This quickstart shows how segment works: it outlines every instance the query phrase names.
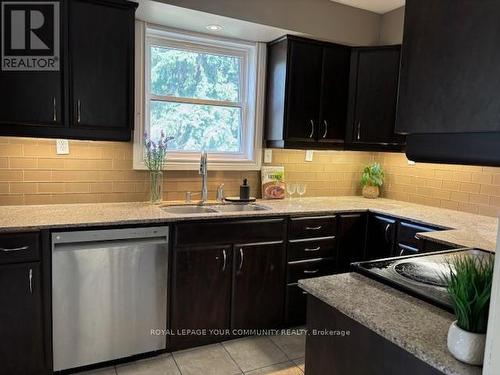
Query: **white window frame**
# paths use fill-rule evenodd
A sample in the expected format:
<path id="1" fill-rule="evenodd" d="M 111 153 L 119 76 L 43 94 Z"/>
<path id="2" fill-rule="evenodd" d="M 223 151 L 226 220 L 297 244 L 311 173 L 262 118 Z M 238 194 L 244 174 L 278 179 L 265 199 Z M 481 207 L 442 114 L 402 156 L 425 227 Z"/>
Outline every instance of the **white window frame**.
<path id="1" fill-rule="evenodd" d="M 144 150 L 143 136 L 146 129 L 149 134 L 149 104 L 151 99 L 174 102 L 221 105 L 220 101 L 196 99 L 186 99 L 170 96 L 160 96 L 152 95 L 149 90 L 150 78 L 150 46 L 181 48 L 188 48 L 193 51 L 227 55 L 236 55 L 242 59 L 239 103 L 225 102 L 228 107 L 242 107 L 241 148 L 240 152 L 228 153 L 208 152 L 209 170 L 260 170 L 262 159 L 262 139 L 265 75 L 265 44 L 234 40 L 170 29 L 155 25 L 151 25 L 141 21 L 136 21 L 136 112 L 134 136 L 134 148 L 133 163 L 134 169 L 147 170 L 143 160 Z M 169 170 L 195 170 L 199 168 L 200 152 L 175 151 L 168 151 L 164 169 Z"/>

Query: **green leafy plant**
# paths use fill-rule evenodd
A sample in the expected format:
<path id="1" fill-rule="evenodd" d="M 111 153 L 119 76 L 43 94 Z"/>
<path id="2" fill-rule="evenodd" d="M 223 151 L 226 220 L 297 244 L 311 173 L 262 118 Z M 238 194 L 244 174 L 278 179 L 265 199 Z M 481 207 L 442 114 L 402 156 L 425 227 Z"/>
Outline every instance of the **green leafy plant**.
<path id="1" fill-rule="evenodd" d="M 443 279 L 447 285 L 447 290 L 453 305 L 454 311 L 457 318 L 457 325 L 462 329 L 469 332 L 482 334 L 486 333 L 492 284 L 494 264 L 494 256 L 479 257 L 463 256 L 455 256 L 448 265 L 449 273 L 443 275 Z"/>
<path id="2" fill-rule="evenodd" d="M 384 171 L 379 163 L 374 163 L 364 168 L 361 180 L 361 184 L 364 188 L 364 186 L 374 186 L 381 187 L 384 182 Z"/>

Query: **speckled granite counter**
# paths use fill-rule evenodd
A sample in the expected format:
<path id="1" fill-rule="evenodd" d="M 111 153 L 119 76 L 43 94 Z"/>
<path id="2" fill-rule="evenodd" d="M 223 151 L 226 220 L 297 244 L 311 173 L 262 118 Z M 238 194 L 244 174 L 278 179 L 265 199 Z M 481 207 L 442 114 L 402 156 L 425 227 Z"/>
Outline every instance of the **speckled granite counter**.
<path id="1" fill-rule="evenodd" d="M 24 206 L 0 206 L 0 231 L 22 231 L 46 228 L 59 228 L 122 224 L 163 223 L 185 220 L 249 217 L 277 216 L 275 215 L 322 214 L 353 211 L 351 212 L 370 211 L 452 229 L 438 232 L 422 233 L 421 237 L 448 244 L 466 247 L 475 247 L 491 251 L 495 250 L 498 219 L 484 216 L 385 199 L 370 200 L 360 197 L 319 197 L 317 198 L 308 198 L 278 201 L 259 201 L 258 203 L 268 206 L 271 210 L 252 212 L 210 213 L 182 215 L 168 213 L 157 206 L 152 206 L 146 203 L 112 203 Z"/>
<path id="2" fill-rule="evenodd" d="M 448 351 L 446 342 L 448 329 L 455 317 L 447 312 L 378 282 L 355 273 L 342 274 L 298 281 L 300 287 L 312 295 L 368 328 L 433 367 L 446 374 L 453 375 L 479 375 L 482 371 L 480 367 L 466 365 L 454 359 Z"/>

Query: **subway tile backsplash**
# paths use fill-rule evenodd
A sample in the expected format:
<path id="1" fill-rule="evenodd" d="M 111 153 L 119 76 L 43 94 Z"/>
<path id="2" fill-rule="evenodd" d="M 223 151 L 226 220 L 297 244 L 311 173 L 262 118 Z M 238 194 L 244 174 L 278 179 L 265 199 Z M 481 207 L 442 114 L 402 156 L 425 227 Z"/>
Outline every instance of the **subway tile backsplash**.
<path id="1" fill-rule="evenodd" d="M 56 155 L 55 140 L 0 137 L 0 205 L 7 205 L 144 201 L 148 199 L 148 172 L 132 170 L 132 143 L 107 142 L 70 141 L 70 155 Z M 381 163 L 386 173 L 386 183 L 382 190 L 382 195 L 388 198 L 492 216 L 500 216 L 500 168 L 437 164 L 423 164 L 409 165 L 405 154 L 343 151 L 315 151 L 313 162 L 305 162 L 305 152 L 300 150 L 283 150 L 273 149 L 273 162 L 266 165 L 284 165 L 286 181 L 307 183 L 307 196 L 360 195 L 361 191 L 359 183 L 363 167 L 367 164 L 376 161 Z M 209 176 L 209 196 L 213 199 L 218 185 L 224 182 L 227 195 L 237 195 L 242 178 L 248 178 L 253 194 L 260 198 L 260 172 L 210 171 Z M 186 191 L 198 192 L 200 188 L 200 177 L 196 171 L 164 171 L 164 200 L 182 200 Z"/>

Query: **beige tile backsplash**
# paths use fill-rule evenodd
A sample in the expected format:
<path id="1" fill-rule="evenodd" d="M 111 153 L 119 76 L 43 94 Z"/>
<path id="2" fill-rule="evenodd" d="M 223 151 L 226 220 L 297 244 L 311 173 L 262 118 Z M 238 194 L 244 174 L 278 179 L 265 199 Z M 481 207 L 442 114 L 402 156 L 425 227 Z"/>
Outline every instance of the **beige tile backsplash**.
<path id="1" fill-rule="evenodd" d="M 148 172 L 132 170 L 132 143 L 70 141 L 70 155 L 56 155 L 55 140 L 0 137 L 0 205 L 27 204 L 123 202 L 132 201 L 145 201 L 148 197 Z M 342 195 L 360 195 L 359 181 L 363 167 L 370 162 L 379 161 L 386 171 L 386 183 L 382 190 L 383 197 L 493 216 L 500 216 L 500 168 L 436 164 L 423 164 L 409 165 L 404 154 L 340 151 L 315 151 L 313 162 L 305 162 L 305 152 L 297 150 L 282 150 L 274 149 L 272 165 L 284 165 L 286 181 L 307 183 L 307 196 Z M 248 178 L 253 194 L 260 197 L 260 172 L 210 171 L 209 176 L 209 196 L 214 199 L 217 186 L 224 182 L 227 195 L 237 195 L 242 178 Z M 182 200 L 186 191 L 198 192 L 200 188 L 200 177 L 196 171 L 164 171 L 164 200 Z"/>

